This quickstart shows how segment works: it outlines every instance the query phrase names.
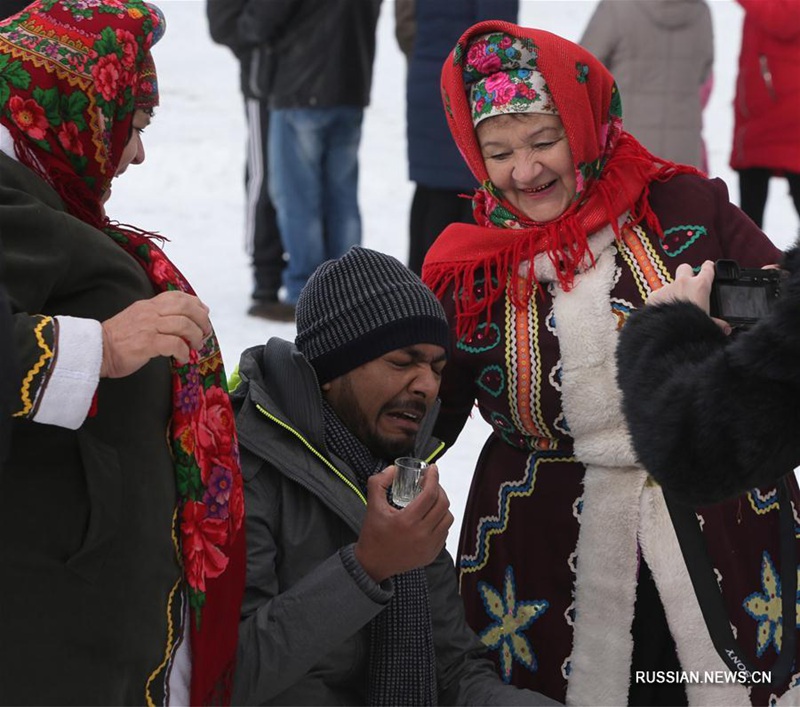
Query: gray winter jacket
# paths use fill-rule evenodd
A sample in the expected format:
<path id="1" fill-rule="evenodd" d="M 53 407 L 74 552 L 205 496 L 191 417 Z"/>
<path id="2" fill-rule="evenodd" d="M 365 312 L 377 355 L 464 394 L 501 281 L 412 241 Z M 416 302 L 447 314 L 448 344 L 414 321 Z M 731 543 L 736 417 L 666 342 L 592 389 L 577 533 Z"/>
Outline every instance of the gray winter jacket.
<path id="1" fill-rule="evenodd" d="M 233 704 L 349 705 L 366 704 L 369 623 L 386 605 L 394 592 L 391 579 L 377 585 L 355 561 L 351 551 L 366 512 L 366 501 L 348 464 L 326 451 L 320 389 L 314 371 L 294 345 L 276 338 L 244 352 L 240 364 L 241 382 L 232 393 L 242 456 L 246 507 L 247 575 L 240 630 Z M 466 625 L 451 557 L 444 551 L 426 570 L 430 596 L 440 704 L 481 704 L 530 705 L 555 704 L 540 695 L 503 684 L 490 661 L 480 657 L 484 649 L 478 638 Z M 416 453 L 434 455 L 438 445 L 427 434 Z"/>
<path id="2" fill-rule="evenodd" d="M 622 102 L 624 127 L 653 153 L 675 162 L 702 167 L 702 113 L 700 90 L 711 74 L 713 59 L 713 30 L 709 7 L 704 0 L 600 0 L 579 43 L 593 53 L 612 73 L 620 90 Z"/>

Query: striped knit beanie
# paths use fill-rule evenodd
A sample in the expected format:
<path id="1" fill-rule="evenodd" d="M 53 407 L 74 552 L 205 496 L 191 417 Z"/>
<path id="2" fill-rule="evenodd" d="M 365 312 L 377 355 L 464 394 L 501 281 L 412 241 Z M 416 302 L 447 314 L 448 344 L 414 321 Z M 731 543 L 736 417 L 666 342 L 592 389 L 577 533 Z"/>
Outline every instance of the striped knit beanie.
<path id="1" fill-rule="evenodd" d="M 393 257 L 370 249 L 354 246 L 342 257 L 322 263 L 308 280 L 299 297 L 296 307 L 297 334 L 295 344 L 314 367 L 321 385 L 393 350 L 421 343 L 435 344 L 448 349 L 449 329 L 445 313 L 439 301 L 419 277 Z"/>

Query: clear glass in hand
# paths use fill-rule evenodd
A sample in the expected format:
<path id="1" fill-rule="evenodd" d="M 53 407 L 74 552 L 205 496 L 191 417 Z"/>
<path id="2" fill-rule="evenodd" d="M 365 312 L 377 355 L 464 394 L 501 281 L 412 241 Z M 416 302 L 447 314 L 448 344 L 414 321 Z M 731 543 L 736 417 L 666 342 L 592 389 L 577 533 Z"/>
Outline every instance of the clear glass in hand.
<path id="1" fill-rule="evenodd" d="M 424 471 L 428 465 L 425 461 L 411 457 L 401 457 L 394 461 L 397 470 L 392 487 L 392 500 L 395 505 L 403 508 L 415 498 L 421 491 L 420 482 Z"/>

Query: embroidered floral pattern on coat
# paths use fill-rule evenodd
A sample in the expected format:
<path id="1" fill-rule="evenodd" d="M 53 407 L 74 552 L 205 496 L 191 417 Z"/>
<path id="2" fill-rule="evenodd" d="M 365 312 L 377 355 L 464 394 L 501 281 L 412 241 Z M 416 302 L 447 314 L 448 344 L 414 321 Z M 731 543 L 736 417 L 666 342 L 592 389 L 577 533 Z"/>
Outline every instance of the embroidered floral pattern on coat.
<path id="1" fill-rule="evenodd" d="M 500 651 L 501 675 L 507 684 L 511 679 L 511 669 L 513 661 L 517 661 L 534 673 L 537 669 L 537 661 L 532 646 L 523 631 L 549 608 L 549 604 L 546 600 L 522 601 L 517 599 L 517 589 L 514 579 L 513 567 L 507 566 L 502 592 L 484 582 L 479 582 L 478 589 L 487 612 L 495 620 L 480 635 L 481 640 L 491 649 Z"/>

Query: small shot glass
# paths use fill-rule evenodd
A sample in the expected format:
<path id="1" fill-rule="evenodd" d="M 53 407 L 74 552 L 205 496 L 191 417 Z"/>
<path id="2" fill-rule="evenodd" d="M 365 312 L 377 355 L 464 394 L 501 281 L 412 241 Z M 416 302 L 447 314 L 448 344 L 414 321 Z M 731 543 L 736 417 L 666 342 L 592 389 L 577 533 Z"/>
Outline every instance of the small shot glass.
<path id="1" fill-rule="evenodd" d="M 421 491 L 420 481 L 423 474 L 428 465 L 425 461 L 412 457 L 401 457 L 394 461 L 397 470 L 392 487 L 392 501 L 398 507 L 403 508 L 415 498 Z"/>

